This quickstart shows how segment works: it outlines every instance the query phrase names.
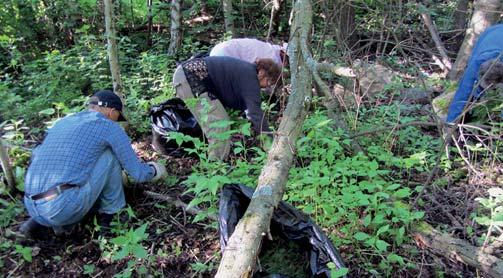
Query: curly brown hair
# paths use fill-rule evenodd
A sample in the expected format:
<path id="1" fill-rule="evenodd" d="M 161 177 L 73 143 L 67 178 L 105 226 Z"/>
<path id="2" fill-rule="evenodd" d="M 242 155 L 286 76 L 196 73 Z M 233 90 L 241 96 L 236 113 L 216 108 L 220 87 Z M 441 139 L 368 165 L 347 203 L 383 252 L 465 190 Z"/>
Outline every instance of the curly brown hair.
<path id="1" fill-rule="evenodd" d="M 255 63 L 257 68 L 257 72 L 263 69 L 265 73 L 267 78 L 272 82 L 273 82 L 277 85 L 281 84 L 281 74 L 282 72 L 280 66 L 278 65 L 271 59 L 265 58 L 267 59 L 258 59 Z"/>

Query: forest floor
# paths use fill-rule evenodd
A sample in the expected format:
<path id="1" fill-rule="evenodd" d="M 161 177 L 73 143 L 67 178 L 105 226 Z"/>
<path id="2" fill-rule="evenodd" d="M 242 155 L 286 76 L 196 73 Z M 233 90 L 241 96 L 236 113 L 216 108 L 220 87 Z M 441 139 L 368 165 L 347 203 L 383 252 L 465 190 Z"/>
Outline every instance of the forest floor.
<path id="1" fill-rule="evenodd" d="M 165 183 L 132 185 L 126 185 L 126 199 L 135 215 L 125 222 L 117 225 L 116 229 L 126 231 L 147 223 L 147 236 L 140 241 L 147 251 L 147 257 L 143 259 L 132 258 L 132 254 L 116 261 L 105 255 L 113 249 L 110 237 L 99 237 L 92 218 L 79 224 L 70 235 L 62 237 L 51 236 L 42 240 L 30 240 L 22 238 L 17 232 L 21 223 L 28 218 L 21 202 L 16 202 L 17 215 L 13 216 L 12 224 L 6 227 L 0 224 L 0 239 L 7 239 L 0 244 L 0 276 L 9 277 L 72 277 L 85 275 L 92 277 L 128 276 L 127 270 L 145 267 L 150 275 L 169 277 L 211 277 L 215 274 L 221 257 L 218 227 L 218 222 L 207 219 L 193 223 L 194 216 L 177 207 L 173 203 L 152 198 L 144 192 L 155 192 L 188 203 L 192 200 L 192 195 L 183 193 L 188 189 L 180 183 L 191 173 L 193 165 L 198 163 L 196 158 L 164 156 L 155 152 L 151 144 L 151 135 L 137 140 L 133 146 L 138 155 L 145 161 L 165 159 L 170 177 Z M 421 200 L 413 209 L 425 212 L 423 220 L 453 237 L 465 240 L 476 246 L 480 246 L 478 240 L 487 232 L 486 228 L 475 223 L 472 214 L 477 208 L 476 197 L 484 197 L 488 189 L 495 186 L 495 175 L 503 176 L 503 168 L 489 169 L 472 178 L 466 178 L 468 170 L 463 167 L 448 173 L 426 189 Z M 446 258 L 445 254 L 434 253 L 422 244 L 419 239 L 414 239 L 404 243 L 393 251 L 417 267 L 405 267 L 386 276 L 399 277 L 474 277 L 481 275 L 477 270 L 462 263 L 454 256 Z M 307 268 L 308 257 L 294 255 L 303 253 L 298 250 L 280 249 L 263 250 L 266 257 L 261 256 L 260 263 L 265 270 L 271 273 L 283 273 L 279 264 L 288 268 L 296 265 L 303 269 Z M 350 245 L 342 245 L 337 247 L 350 271 L 348 277 L 362 277 L 377 276 L 364 267 L 370 263 L 363 260 L 366 256 L 353 256 L 358 252 L 367 252 Z M 406 186 L 413 187 L 424 184 L 428 179 L 428 172 L 410 174 Z M 24 250 L 12 251 L 12 248 L 1 248 L 8 244 L 17 244 L 21 247 L 30 248 L 30 261 L 20 256 Z M 436 129 L 430 127 L 421 129 L 422 133 L 437 134 Z M 379 256 L 373 256 L 371 265 L 380 265 Z M 503 258 L 502 250 L 497 250 L 494 255 Z M 22 194 L 16 194 L 13 199 L 22 201 Z M 336 230 L 323 230 L 328 234 L 337 234 Z M 292 277 L 303 277 L 296 272 Z M 116 232 L 115 236 L 127 234 Z M 470 231 L 465 227 L 474 227 Z"/>
<path id="2" fill-rule="evenodd" d="M 156 200 L 144 194 L 145 190 L 157 192 L 188 203 L 191 197 L 183 194 L 184 188 L 180 185 L 174 185 L 160 190 L 159 185 L 143 184 L 138 186 L 127 186 L 126 193 L 128 203 L 136 214 L 136 219 L 129 219 L 133 222 L 140 220 L 149 224 L 147 229 L 148 239 L 143 242 L 150 256 L 154 256 L 155 260 L 148 263 L 149 269 L 155 269 L 154 275 L 169 277 L 211 277 L 215 274 L 220 258 L 219 236 L 216 223 L 208 220 L 192 223 L 193 216 L 167 202 Z M 16 223 L 5 230 L 4 237 L 15 240 L 21 244 L 32 248 L 32 263 L 10 257 L 9 253 L 0 253 L 4 263 L 0 275 L 6 277 L 70 277 L 81 276 L 87 270 L 83 266 L 92 267 L 89 277 L 110 277 L 126 268 L 128 260 L 124 259 L 117 262 L 112 262 L 103 256 L 103 239 L 98 237 L 94 231 L 92 221 L 86 221 L 78 226 L 71 235 L 62 237 L 51 236 L 44 240 L 25 240 L 15 232 L 27 215 L 23 212 L 16 217 Z M 474 199 L 484 193 L 492 185 L 490 179 L 481 179 L 470 183 L 478 183 L 478 187 L 459 185 L 440 187 L 436 186 L 424 194 L 426 201 L 417 207 L 425 212 L 424 220 L 435 226 L 446 227 L 451 235 L 470 241 L 475 236 L 485 233 L 485 229 L 475 230 L 469 236 L 463 227 L 473 225 L 470 215 L 476 207 Z M 464 277 L 473 277 L 478 275 L 474 268 L 468 267 L 454 258 L 448 260 L 441 254 L 436 254 L 422 248 L 420 253 L 413 257 L 407 259 L 417 263 L 418 269 L 404 270 L 394 277 L 427 277 L 438 276 L 438 271 L 442 271 L 446 277 L 457 277 L 460 273 Z M 192 158 L 176 158 L 170 157 L 168 165 L 171 173 L 182 180 L 190 171 L 192 164 L 197 162 Z M 149 160 L 156 156 L 149 144 L 136 142 L 135 149 L 144 158 Z M 360 277 L 369 275 L 364 269 L 358 269 L 362 262 L 346 261 L 348 267 L 352 269 L 350 277 Z M 341 246 L 339 249 L 343 258 L 346 252 L 351 252 L 351 246 Z M 409 242 L 400 247 L 404 251 L 411 247 Z M 426 177 L 418 176 L 415 182 L 425 181 Z M 150 142 L 148 137 L 140 142 Z M 160 252 L 166 255 L 159 257 Z"/>

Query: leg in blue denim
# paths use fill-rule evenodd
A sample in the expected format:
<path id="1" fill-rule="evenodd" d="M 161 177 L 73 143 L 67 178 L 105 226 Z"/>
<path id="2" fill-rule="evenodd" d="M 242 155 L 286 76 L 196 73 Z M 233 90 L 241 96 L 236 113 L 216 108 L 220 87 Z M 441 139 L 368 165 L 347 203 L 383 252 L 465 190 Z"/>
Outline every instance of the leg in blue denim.
<path id="1" fill-rule="evenodd" d="M 99 157 L 87 183 L 79 188 L 73 188 L 65 191 L 54 199 L 49 201 L 41 200 L 34 201 L 25 197 L 25 204 L 30 216 L 40 224 L 52 227 L 57 234 L 70 231 L 75 223 L 79 222 L 89 211 L 96 202 L 99 206 L 99 212 L 112 214 L 117 212 L 125 206 L 125 199 L 122 185 L 121 166 L 114 154 L 109 149 Z"/>
<path id="2" fill-rule="evenodd" d="M 88 182 L 90 186 L 93 202 L 89 204 L 89 209 L 97 202 L 99 212 L 102 213 L 112 214 L 117 212 L 125 206 L 125 199 L 122 180 L 122 169 L 119 162 L 113 153 L 108 150 L 98 160 Z"/>

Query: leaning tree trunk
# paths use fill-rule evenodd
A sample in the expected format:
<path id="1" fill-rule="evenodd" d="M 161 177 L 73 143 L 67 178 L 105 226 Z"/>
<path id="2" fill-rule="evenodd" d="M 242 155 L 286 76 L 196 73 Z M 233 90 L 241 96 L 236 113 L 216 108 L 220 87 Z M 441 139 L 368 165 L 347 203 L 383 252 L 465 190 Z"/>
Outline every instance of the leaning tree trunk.
<path id="1" fill-rule="evenodd" d="M 171 34 L 170 44 L 168 50 L 168 55 L 174 55 L 177 53 L 182 41 L 181 27 L 182 25 L 182 15 L 181 10 L 182 0 L 171 0 L 171 26 L 170 30 Z"/>
<path id="2" fill-rule="evenodd" d="M 15 180 L 10 163 L 9 159 L 6 145 L 2 139 L 0 137 L 0 161 L 2 169 L 6 177 L 7 183 L 7 189 L 10 193 L 11 192 L 15 189 Z"/>
<path id="3" fill-rule="evenodd" d="M 233 38 L 235 36 L 235 32 L 234 19 L 233 11 L 232 0 L 222 0 L 223 11 L 225 28 L 226 33 L 230 34 Z"/>
<path id="4" fill-rule="evenodd" d="M 105 8 L 105 22 L 106 28 L 107 46 L 108 44 L 107 50 L 112 78 L 114 92 L 123 100 L 123 84 L 121 79 L 120 70 L 120 65 L 119 63 L 117 46 L 115 25 L 114 20 L 114 16 L 113 5 L 112 0 L 104 0 Z"/>
<path id="5" fill-rule="evenodd" d="M 278 130 L 274 138 L 273 145 L 268 154 L 268 158 L 259 178 L 257 187 L 245 214 L 239 222 L 229 240 L 226 248 L 223 252 L 222 259 L 216 277 L 251 277 L 256 264 L 256 260 L 259 253 L 263 236 L 269 234 L 270 222 L 274 210 L 282 198 L 287 180 L 288 173 L 292 163 L 297 139 L 299 135 L 310 104 L 311 92 L 311 77 L 302 55 L 301 44 L 306 44 L 312 22 L 312 13 L 310 1 L 306 0 L 299 0 L 294 6 L 294 20 L 291 30 L 291 39 L 288 50 L 290 59 L 292 93 L 289 98 L 288 104 Z"/>
<path id="6" fill-rule="evenodd" d="M 465 68 L 475 43 L 482 32 L 497 21 L 501 13 L 500 9 L 502 5 L 501 0 L 476 0 L 474 3 L 474 11 L 466 32 L 465 38 L 459 51 L 455 62 L 448 76 L 450 80 L 458 80 Z"/>

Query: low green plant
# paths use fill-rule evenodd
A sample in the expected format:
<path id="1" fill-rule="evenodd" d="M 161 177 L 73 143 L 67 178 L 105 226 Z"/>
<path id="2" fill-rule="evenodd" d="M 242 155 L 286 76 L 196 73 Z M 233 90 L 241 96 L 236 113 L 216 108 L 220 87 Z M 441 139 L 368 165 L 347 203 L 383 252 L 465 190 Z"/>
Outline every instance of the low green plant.
<path id="1" fill-rule="evenodd" d="M 146 274 L 147 272 L 146 265 L 148 265 L 150 261 L 147 256 L 148 252 L 142 244 L 142 242 L 148 239 L 148 234 L 146 231 L 148 224 L 148 222 L 136 228 L 132 227 L 128 230 L 125 224 L 121 224 L 120 221 L 113 221 L 111 232 L 117 235 L 109 240 L 104 237 L 100 237 L 100 248 L 103 252 L 103 257 L 112 261 L 115 262 L 128 258 L 129 260 L 125 269 L 124 269 L 113 277 L 131 277 L 134 271 L 135 272 L 140 275 Z M 128 213 L 131 218 L 135 217 L 133 211 L 130 209 Z"/>
<path id="2" fill-rule="evenodd" d="M 86 275 L 92 276 L 92 275 L 95 271 L 95 265 L 91 264 L 87 264 L 83 266 L 83 274 Z"/>
<path id="3" fill-rule="evenodd" d="M 32 248 L 30 247 L 25 247 L 21 245 L 16 244 L 15 247 L 15 253 L 21 255 L 22 258 L 27 262 L 32 262 Z"/>
<path id="4" fill-rule="evenodd" d="M 484 239 L 484 245 L 491 240 L 492 236 L 494 232 L 500 232 L 503 228 L 503 189 L 496 187 L 488 189 L 489 196 L 486 198 L 480 197 L 475 199 L 484 209 L 484 211 L 478 212 L 474 219 L 478 224 L 489 227 Z"/>
<path id="5" fill-rule="evenodd" d="M 195 274 L 201 274 L 208 273 L 212 272 L 215 268 L 215 266 L 213 262 L 203 263 L 200 262 L 190 263 L 191 270 L 195 272 Z"/>

